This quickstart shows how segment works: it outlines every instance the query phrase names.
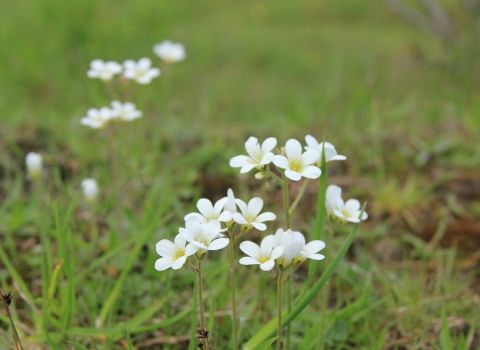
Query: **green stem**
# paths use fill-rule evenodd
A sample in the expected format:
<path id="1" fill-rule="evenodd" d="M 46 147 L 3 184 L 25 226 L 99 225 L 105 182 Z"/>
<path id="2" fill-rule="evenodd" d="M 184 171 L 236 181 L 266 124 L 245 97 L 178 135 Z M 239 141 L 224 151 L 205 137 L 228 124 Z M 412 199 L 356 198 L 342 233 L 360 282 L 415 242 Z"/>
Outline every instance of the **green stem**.
<path id="1" fill-rule="evenodd" d="M 328 301 L 330 285 L 330 281 L 327 281 L 321 293 L 321 322 L 320 327 L 319 340 L 317 350 L 323 350 L 324 348 L 325 330 L 327 309 L 328 305 Z M 328 239 L 327 244 L 329 245 L 329 249 L 327 249 L 325 262 L 325 266 L 329 266 L 331 262 L 331 256 L 333 236 L 333 228 L 330 227 L 328 230 Z"/>
<path id="2" fill-rule="evenodd" d="M 289 211 L 290 216 L 295 210 L 297 206 L 304 194 L 306 190 L 307 186 L 309 182 L 309 179 L 306 179 L 297 197 L 291 207 Z"/>
<path id="3" fill-rule="evenodd" d="M 283 200 L 284 204 L 285 220 L 286 230 L 287 230 L 292 227 L 290 227 L 290 214 L 289 207 L 288 188 L 288 181 L 284 174 L 284 178 L 282 186 L 283 188 Z"/>
<path id="4" fill-rule="evenodd" d="M 230 238 L 229 250 L 230 270 L 231 289 L 232 311 L 232 328 L 234 343 L 234 349 L 237 350 L 239 345 L 238 338 L 238 331 L 236 303 L 235 288 L 235 273 L 234 256 L 233 233 L 232 231 L 232 235 Z"/>
<path id="5" fill-rule="evenodd" d="M 277 282 L 277 311 L 278 309 L 277 316 L 277 349 L 283 349 L 282 336 L 282 297 L 283 277 L 283 273 L 281 270 L 278 275 Z"/>
<path id="6" fill-rule="evenodd" d="M 274 178 L 279 184 L 279 185 L 283 186 L 284 185 L 284 181 L 270 170 L 268 167 L 267 170 L 268 174 Z"/>
<path id="7" fill-rule="evenodd" d="M 202 274 L 202 260 L 198 260 L 197 269 L 198 292 L 198 294 L 199 314 L 200 320 L 200 327 L 205 330 L 205 321 L 204 312 L 203 295 Z M 208 350 L 210 348 L 209 347 L 207 339 L 203 339 L 206 345 L 206 349 Z"/>

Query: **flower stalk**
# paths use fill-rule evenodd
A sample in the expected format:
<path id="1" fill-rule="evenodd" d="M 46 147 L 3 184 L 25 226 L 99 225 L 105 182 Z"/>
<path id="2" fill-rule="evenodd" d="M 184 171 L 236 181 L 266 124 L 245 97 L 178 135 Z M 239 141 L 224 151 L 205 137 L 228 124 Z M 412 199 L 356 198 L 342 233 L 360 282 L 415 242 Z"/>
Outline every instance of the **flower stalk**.
<path id="1" fill-rule="evenodd" d="M 230 268 L 231 293 L 232 307 L 232 328 L 234 343 L 234 350 L 238 350 L 239 343 L 238 336 L 238 322 L 236 306 L 236 301 L 235 288 L 236 290 L 235 281 L 235 276 L 234 253 L 234 229 L 230 234 L 229 254 Z"/>
<path id="2" fill-rule="evenodd" d="M 205 317 L 204 312 L 203 293 L 202 272 L 202 260 L 198 260 L 197 267 L 197 271 L 198 293 L 199 314 L 200 322 L 200 327 L 201 329 L 205 329 Z M 206 349 L 209 350 L 208 340 L 204 338 L 204 342 L 206 345 Z"/>
<path id="3" fill-rule="evenodd" d="M 283 271 L 280 270 L 278 274 L 277 281 L 277 308 L 278 312 L 277 319 L 277 349 L 283 349 L 282 336 L 282 299 L 283 277 Z"/>

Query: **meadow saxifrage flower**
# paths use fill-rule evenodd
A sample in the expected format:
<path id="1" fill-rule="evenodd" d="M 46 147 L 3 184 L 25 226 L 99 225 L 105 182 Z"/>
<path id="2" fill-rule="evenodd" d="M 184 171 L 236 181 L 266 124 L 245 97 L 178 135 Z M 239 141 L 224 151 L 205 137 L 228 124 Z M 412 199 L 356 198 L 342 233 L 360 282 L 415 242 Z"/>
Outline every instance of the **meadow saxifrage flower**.
<path id="1" fill-rule="evenodd" d="M 162 257 L 155 261 L 155 269 L 159 271 L 165 270 L 171 267 L 174 270 L 180 269 L 185 263 L 188 257 L 194 254 L 197 249 L 191 244 L 186 245 L 186 240 L 179 233 L 175 238 L 174 243 L 170 241 L 165 239 L 160 241 L 156 244 L 156 252 Z"/>
<path id="2" fill-rule="evenodd" d="M 96 201 L 99 191 L 99 189 L 96 180 L 91 178 L 86 178 L 88 179 L 84 179 L 81 183 L 81 187 L 83 192 L 83 194 L 87 202 L 92 203 Z"/>
<path id="3" fill-rule="evenodd" d="M 42 158 L 41 154 L 34 152 L 29 152 L 26 156 L 25 161 L 27 169 L 28 177 L 32 180 L 38 180 L 41 176 L 43 166 L 42 163 Z"/>
<path id="4" fill-rule="evenodd" d="M 335 185 L 331 185 L 327 187 L 326 196 L 326 210 L 327 214 L 331 220 L 336 221 L 340 223 L 344 223 L 348 222 L 357 223 L 368 218 L 368 215 L 365 211 L 360 219 L 361 210 L 361 206 L 359 201 L 355 199 L 350 199 L 346 202 L 344 202 L 341 196 L 341 188 Z"/>
<path id="5" fill-rule="evenodd" d="M 136 62 L 133 60 L 127 60 L 123 63 L 124 67 L 124 72 L 123 74 L 125 78 L 133 80 L 140 84 L 149 84 L 153 78 L 160 76 L 160 69 L 155 67 L 151 68 L 152 64 L 150 59 L 145 57 Z"/>
<path id="6" fill-rule="evenodd" d="M 199 199 L 197 203 L 197 208 L 200 213 L 191 213 L 187 214 L 184 218 L 185 221 L 192 217 L 196 217 L 201 223 L 206 223 L 210 221 L 215 220 L 222 222 L 227 222 L 232 219 L 230 211 L 222 211 L 227 203 L 227 196 L 217 201 L 214 206 L 211 201 L 207 199 L 203 198 Z"/>
<path id="7" fill-rule="evenodd" d="M 118 101 L 112 101 L 111 104 L 112 108 L 111 113 L 112 119 L 115 119 L 123 121 L 131 121 L 141 117 L 143 112 L 136 110 L 135 104 L 130 102 L 122 103 Z"/>
<path id="8" fill-rule="evenodd" d="M 112 118 L 112 110 L 107 107 L 103 107 L 99 109 L 92 108 L 87 111 L 87 116 L 80 119 L 80 123 L 95 129 L 100 129 L 104 127 Z"/>
<path id="9" fill-rule="evenodd" d="M 87 76 L 91 78 L 96 78 L 100 79 L 104 81 L 108 81 L 112 79 L 114 75 L 118 74 L 122 72 L 122 67 L 118 62 L 112 61 L 105 62 L 99 59 L 94 59 L 90 64 L 90 70 L 87 71 Z"/>
<path id="10" fill-rule="evenodd" d="M 282 229 L 278 229 L 275 235 L 274 244 L 276 246 L 280 246 L 284 247 L 284 252 L 277 262 L 282 268 L 287 268 L 292 265 L 297 266 L 307 259 L 307 258 L 315 260 L 322 260 L 326 257 L 317 253 L 325 247 L 325 243 L 323 241 L 317 240 L 312 241 L 306 244 L 304 235 L 299 232 L 289 229 L 285 231 Z"/>
<path id="11" fill-rule="evenodd" d="M 202 258 L 208 250 L 219 250 L 224 248 L 230 243 L 229 239 L 223 236 L 220 222 L 215 220 L 204 223 L 200 222 L 197 217 L 193 216 L 185 221 L 185 228 L 179 228 L 179 232 L 186 241 L 192 244 L 195 249 L 198 258 Z"/>
<path id="12" fill-rule="evenodd" d="M 154 45 L 153 50 L 156 55 L 166 62 L 170 64 L 184 60 L 186 57 L 185 49 L 182 43 L 174 43 L 168 40 L 164 40 L 164 41 L 158 44 Z"/>
<path id="13" fill-rule="evenodd" d="M 275 264 L 275 260 L 279 258 L 284 252 L 284 247 L 280 246 L 274 246 L 274 235 L 268 235 L 261 242 L 260 246 L 250 241 L 245 241 L 240 244 L 240 249 L 249 257 L 244 257 L 239 260 L 240 264 L 245 265 L 253 265 L 258 264 L 263 271 L 269 271 L 273 268 Z"/>
<path id="14" fill-rule="evenodd" d="M 305 148 L 307 150 L 311 150 L 315 151 L 319 153 L 319 158 L 318 163 L 320 164 L 322 157 L 323 147 L 325 147 L 325 152 L 326 162 L 337 160 L 347 160 L 346 156 L 338 155 L 335 148 L 332 143 L 327 142 L 323 142 L 319 143 L 313 136 L 307 135 L 305 138 L 307 145 Z"/>
<path id="15" fill-rule="evenodd" d="M 271 151 L 275 148 L 277 142 L 276 138 L 271 137 L 266 139 L 261 146 L 258 142 L 258 139 L 254 137 L 250 137 L 245 143 L 245 147 L 247 152 L 250 156 L 241 155 L 231 158 L 230 162 L 230 166 L 235 168 L 240 167 L 240 173 L 244 173 L 248 172 L 254 168 L 257 168 L 262 171 L 264 166 L 272 162 L 274 155 Z"/>
<path id="16" fill-rule="evenodd" d="M 262 223 L 266 221 L 271 221 L 276 219 L 276 215 L 271 212 L 266 212 L 259 215 L 263 207 L 263 201 L 260 197 L 255 197 L 249 201 L 248 205 L 243 201 L 239 199 L 235 199 L 236 204 L 237 204 L 241 211 L 241 214 L 237 212 L 232 214 L 232 217 L 235 222 L 242 225 L 242 228 L 248 230 L 254 227 L 258 230 L 262 231 L 266 230 L 266 225 Z"/>
<path id="17" fill-rule="evenodd" d="M 302 154 L 302 147 L 299 141 L 290 138 L 285 145 L 286 157 L 282 155 L 277 155 L 273 157 L 273 162 L 277 167 L 285 169 L 285 176 L 290 179 L 298 182 L 302 176 L 310 179 L 314 179 L 320 177 L 322 171 L 316 166 L 312 165 L 318 161 L 319 155 L 317 151 L 308 150 Z"/>

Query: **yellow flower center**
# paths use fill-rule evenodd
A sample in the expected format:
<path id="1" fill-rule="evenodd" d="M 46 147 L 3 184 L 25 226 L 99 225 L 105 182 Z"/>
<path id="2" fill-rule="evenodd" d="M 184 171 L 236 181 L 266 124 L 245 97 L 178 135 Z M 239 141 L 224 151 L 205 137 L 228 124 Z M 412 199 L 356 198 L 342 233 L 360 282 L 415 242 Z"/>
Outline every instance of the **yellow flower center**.
<path id="1" fill-rule="evenodd" d="M 351 213 L 345 210 L 342 210 L 341 213 L 347 218 L 351 217 L 352 216 Z"/>
<path id="2" fill-rule="evenodd" d="M 175 261 L 180 258 L 184 256 L 185 255 L 185 251 L 182 249 L 178 249 L 174 255 L 173 257 Z"/>
<path id="3" fill-rule="evenodd" d="M 262 264 L 270 260 L 270 258 L 268 257 L 261 257 L 259 260 L 261 264 Z"/>
<path id="4" fill-rule="evenodd" d="M 290 170 L 301 173 L 303 171 L 304 167 L 304 165 L 300 158 L 295 158 L 293 159 L 289 159 L 289 166 Z"/>

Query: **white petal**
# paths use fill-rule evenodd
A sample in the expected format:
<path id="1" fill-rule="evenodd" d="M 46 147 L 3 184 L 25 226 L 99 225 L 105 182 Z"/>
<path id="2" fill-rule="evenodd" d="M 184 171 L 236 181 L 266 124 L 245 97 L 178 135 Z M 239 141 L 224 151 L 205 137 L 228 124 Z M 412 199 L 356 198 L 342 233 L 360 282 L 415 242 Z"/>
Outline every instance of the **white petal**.
<path id="1" fill-rule="evenodd" d="M 269 153 L 264 154 L 259 164 L 261 165 L 265 165 L 271 163 L 274 157 L 274 154 L 271 152 L 267 152 Z"/>
<path id="2" fill-rule="evenodd" d="M 346 160 L 347 158 L 346 156 L 342 155 L 336 155 L 334 156 L 328 160 L 326 161 L 335 160 Z"/>
<path id="3" fill-rule="evenodd" d="M 151 67 L 151 60 L 149 58 L 145 57 L 146 58 L 142 58 L 138 61 L 137 66 L 142 69 L 147 69 Z"/>
<path id="4" fill-rule="evenodd" d="M 214 209 L 212 204 L 210 200 L 204 198 L 200 198 L 197 203 L 197 207 L 200 213 L 207 219 L 215 216 Z"/>
<path id="5" fill-rule="evenodd" d="M 223 211 L 219 216 L 217 220 L 221 222 L 228 222 L 232 220 L 232 214 L 228 211 Z"/>
<path id="6" fill-rule="evenodd" d="M 188 213 L 184 218 L 185 222 L 186 221 L 194 217 L 196 217 L 200 223 L 205 223 L 209 222 L 205 219 L 205 217 L 198 213 Z"/>
<path id="7" fill-rule="evenodd" d="M 185 249 L 185 256 L 189 257 L 190 256 L 196 253 L 196 252 L 199 248 L 194 245 L 190 244 L 188 244 Z"/>
<path id="8" fill-rule="evenodd" d="M 277 230 L 274 236 L 274 246 L 280 246 L 282 241 L 282 238 L 285 232 L 284 230 L 280 228 L 280 229 Z"/>
<path id="9" fill-rule="evenodd" d="M 309 148 L 311 148 L 317 150 L 319 149 L 319 144 L 317 140 L 312 136 L 311 135 L 307 135 L 305 138 L 305 140 Z M 304 148 L 308 149 L 307 147 Z"/>
<path id="10" fill-rule="evenodd" d="M 233 213 L 232 216 L 232 218 L 236 223 L 241 224 L 248 224 L 248 223 L 244 217 L 239 213 Z"/>
<path id="11" fill-rule="evenodd" d="M 149 68 L 148 75 L 152 78 L 154 78 L 159 76 L 161 72 L 159 68 L 151 68 L 150 70 Z"/>
<path id="12" fill-rule="evenodd" d="M 289 263 L 302 251 L 303 246 L 302 242 L 298 241 L 291 241 L 285 248 L 284 254 L 286 262 Z"/>
<path id="13" fill-rule="evenodd" d="M 269 235 L 264 238 L 263 239 L 260 246 L 261 254 L 262 257 L 270 256 L 271 253 L 274 246 L 274 237 L 273 235 Z"/>
<path id="14" fill-rule="evenodd" d="M 246 173 L 250 171 L 251 170 L 256 167 L 256 164 L 246 164 L 241 168 L 240 173 Z"/>
<path id="15" fill-rule="evenodd" d="M 242 214 L 246 215 L 248 211 L 247 206 L 247 204 L 243 201 L 239 199 L 235 199 L 235 201 L 237 205 L 240 209 L 242 213 Z"/>
<path id="16" fill-rule="evenodd" d="M 368 214 L 365 212 L 363 212 L 363 214 L 361 218 L 361 220 L 366 220 L 368 218 Z"/>
<path id="17" fill-rule="evenodd" d="M 173 256 L 177 250 L 177 248 L 175 244 L 169 240 L 163 239 L 156 244 L 156 251 L 158 255 L 163 256 Z"/>
<path id="18" fill-rule="evenodd" d="M 320 177 L 321 173 L 321 169 L 315 166 L 307 166 L 306 169 L 305 167 L 301 173 L 302 177 L 303 176 L 310 179 L 314 179 Z"/>
<path id="19" fill-rule="evenodd" d="M 291 139 L 287 141 L 285 148 L 287 156 L 290 159 L 300 158 L 302 154 L 302 147 L 299 141 L 294 139 Z"/>
<path id="20" fill-rule="evenodd" d="M 272 137 L 268 138 L 262 143 L 262 145 L 261 149 L 263 153 L 271 152 L 275 147 L 277 143 L 277 142 L 276 138 Z"/>
<path id="21" fill-rule="evenodd" d="M 245 146 L 246 150 L 250 157 L 255 158 L 255 155 L 260 153 L 261 151 L 260 146 L 258 143 L 258 139 L 254 137 L 251 137 L 246 141 Z"/>
<path id="22" fill-rule="evenodd" d="M 185 263 L 187 258 L 186 256 L 181 256 L 183 257 L 180 257 L 173 263 L 172 268 L 174 270 L 180 269 L 184 264 Z"/>
<path id="23" fill-rule="evenodd" d="M 276 219 L 276 215 L 274 213 L 270 212 L 265 212 L 256 217 L 254 221 L 257 222 L 272 221 Z"/>
<path id="24" fill-rule="evenodd" d="M 313 255 L 308 255 L 308 258 L 314 260 L 321 260 L 325 259 L 325 256 L 320 254 L 311 254 Z"/>
<path id="25" fill-rule="evenodd" d="M 280 168 L 287 169 L 289 169 L 289 163 L 287 158 L 281 155 L 275 155 L 272 160 L 275 165 Z"/>
<path id="26" fill-rule="evenodd" d="M 304 165 L 310 165 L 315 163 L 319 160 L 320 156 L 319 152 L 308 150 L 301 155 L 301 160 Z"/>
<path id="27" fill-rule="evenodd" d="M 247 164 L 250 164 L 249 160 L 251 159 L 250 157 L 243 155 L 238 155 L 240 156 L 236 156 L 230 159 L 230 163 L 229 163 L 231 167 L 242 167 Z"/>
<path id="28" fill-rule="evenodd" d="M 239 262 L 240 264 L 245 265 L 250 265 L 261 264 L 256 259 L 249 257 L 244 257 L 239 260 Z"/>
<path id="29" fill-rule="evenodd" d="M 260 247 L 256 244 L 250 241 L 245 241 L 240 244 L 240 250 L 241 250 L 246 254 L 253 258 L 257 258 L 260 256 L 261 250 L 260 252 Z"/>
<path id="30" fill-rule="evenodd" d="M 342 219 L 346 220 L 346 218 L 343 213 L 339 210 L 338 209 L 334 209 L 333 212 L 336 216 Z"/>
<path id="31" fill-rule="evenodd" d="M 265 231 L 267 227 L 265 224 L 252 221 L 252 222 L 249 223 L 255 228 L 260 231 Z"/>
<path id="32" fill-rule="evenodd" d="M 209 244 L 208 249 L 209 250 L 219 250 L 225 248 L 229 243 L 230 242 L 228 238 L 218 238 L 220 239 L 216 239 Z"/>
<path id="33" fill-rule="evenodd" d="M 273 268 L 275 264 L 274 260 L 269 260 L 260 265 L 260 268 L 264 271 L 269 271 Z"/>
<path id="34" fill-rule="evenodd" d="M 289 170 L 285 170 L 285 176 L 294 181 L 298 181 L 302 178 L 301 177 L 300 173 L 299 173 L 295 171 Z"/>
<path id="35" fill-rule="evenodd" d="M 186 240 L 179 234 L 178 233 L 174 240 L 175 246 L 182 249 L 184 248 L 186 244 Z"/>
<path id="36" fill-rule="evenodd" d="M 218 216 L 224 208 L 228 198 L 226 197 L 224 197 L 216 202 L 213 208 L 213 210 L 216 216 Z"/>
<path id="37" fill-rule="evenodd" d="M 282 256 L 284 252 L 284 247 L 280 246 L 276 246 L 272 251 L 270 255 L 271 259 L 275 260 Z"/>
<path id="38" fill-rule="evenodd" d="M 157 271 L 161 271 L 165 270 L 169 268 L 173 265 L 174 262 L 170 259 L 165 258 L 161 258 L 155 261 L 155 268 Z"/>
<path id="39" fill-rule="evenodd" d="M 314 240 L 305 245 L 305 246 L 303 249 L 304 253 L 308 256 L 316 253 L 325 248 L 325 243 L 322 241 L 318 240 Z"/>
<path id="40" fill-rule="evenodd" d="M 248 204 L 247 217 L 254 218 L 259 214 L 263 207 L 263 201 L 261 198 L 257 197 L 255 197 L 250 200 Z"/>
<path id="41" fill-rule="evenodd" d="M 345 204 L 344 210 L 345 210 L 348 212 L 353 213 L 359 211 L 361 206 L 359 201 L 355 199 L 349 199 Z"/>

